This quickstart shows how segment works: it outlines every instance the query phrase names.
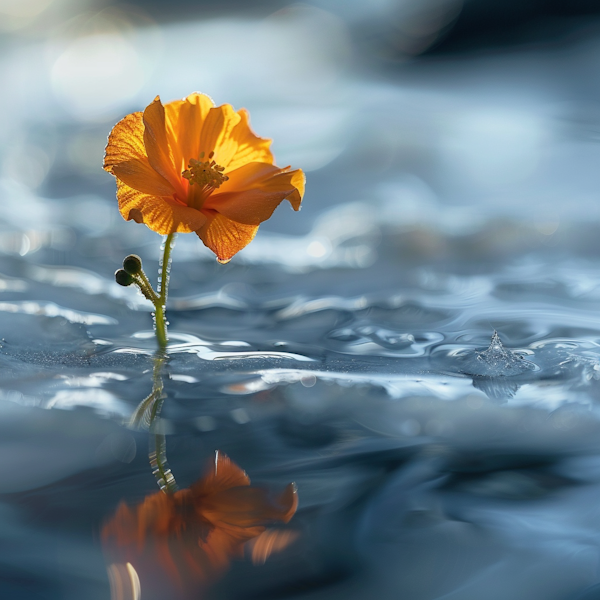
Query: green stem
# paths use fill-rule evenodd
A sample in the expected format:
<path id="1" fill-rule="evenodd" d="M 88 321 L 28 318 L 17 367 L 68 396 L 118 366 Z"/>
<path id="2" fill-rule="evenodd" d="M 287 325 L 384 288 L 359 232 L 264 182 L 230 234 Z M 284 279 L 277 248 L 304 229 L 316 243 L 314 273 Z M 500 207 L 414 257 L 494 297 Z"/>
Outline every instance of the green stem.
<path id="1" fill-rule="evenodd" d="M 168 291 L 171 254 L 176 234 L 169 234 L 165 239 L 163 245 L 163 253 L 159 268 L 159 273 L 156 298 L 153 302 L 155 309 L 155 333 L 160 350 L 166 349 L 168 341 L 167 323 L 165 314 Z M 166 493 L 174 493 L 177 489 L 177 485 L 168 465 L 166 455 L 166 436 L 162 433 L 155 430 L 153 438 L 155 447 L 150 450 L 150 462 L 154 475 L 161 490 Z M 151 428 L 156 428 L 158 418 L 164 399 L 162 379 L 162 369 L 163 359 L 158 359 L 155 364 L 154 379 L 154 389 L 160 390 L 155 396 L 155 400 L 152 406 L 149 421 Z"/>
<path id="2" fill-rule="evenodd" d="M 139 273 L 134 276 L 135 282 L 138 286 L 143 295 L 155 305 L 158 301 L 159 297 L 154 291 L 150 282 L 146 274 L 142 269 Z"/>
<path id="3" fill-rule="evenodd" d="M 158 344 L 161 349 L 166 348 L 168 342 L 167 331 L 167 326 L 165 316 L 165 309 L 164 305 L 157 303 L 155 306 L 154 321 L 155 319 L 155 332 Z"/>
<path id="4" fill-rule="evenodd" d="M 171 253 L 174 243 L 176 234 L 170 234 L 164 239 L 159 270 L 157 289 L 156 293 L 141 266 L 139 257 L 132 256 L 125 259 L 123 266 L 131 270 L 117 271 L 116 275 L 125 274 L 124 285 L 130 285 L 127 275 L 131 275 L 131 271 L 136 271 L 133 280 L 145 297 L 153 303 L 154 309 L 155 333 L 159 347 L 154 359 L 153 380 L 153 390 L 139 405 L 130 419 L 130 427 L 147 426 L 151 433 L 149 458 L 153 473 L 161 490 L 166 493 L 172 493 L 177 491 L 177 484 L 167 463 L 166 450 L 166 436 L 160 429 L 161 424 L 158 418 L 165 398 L 162 371 L 163 365 L 167 359 L 166 348 L 168 343 L 167 324 L 165 312 L 168 292 Z M 116 282 L 120 282 L 119 276 Z"/>
<path id="5" fill-rule="evenodd" d="M 166 237 L 163 246 L 163 253 L 159 269 L 159 276 L 157 290 L 157 299 L 154 303 L 155 309 L 154 317 L 155 321 L 155 332 L 159 348 L 163 349 L 166 348 L 168 342 L 167 325 L 165 311 L 168 294 L 169 276 L 171 256 L 171 252 L 174 242 L 176 234 L 172 233 Z"/>

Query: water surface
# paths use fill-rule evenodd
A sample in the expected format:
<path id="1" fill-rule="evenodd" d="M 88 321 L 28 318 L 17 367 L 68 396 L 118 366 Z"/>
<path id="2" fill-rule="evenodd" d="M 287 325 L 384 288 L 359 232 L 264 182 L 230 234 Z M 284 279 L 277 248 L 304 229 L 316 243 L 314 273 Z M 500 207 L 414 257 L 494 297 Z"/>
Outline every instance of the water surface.
<path id="1" fill-rule="evenodd" d="M 287 528 L 294 541 L 259 565 L 246 556 L 199 593 L 208 598 L 408 598 L 412 600 L 573 599 L 600 581 L 600 346 L 597 146 L 587 134 L 597 115 L 583 100 L 594 96 L 549 86 L 555 77 L 584 79 L 598 43 L 591 38 L 561 57 L 539 50 L 408 65 L 385 77 L 366 76 L 332 60 L 321 65 L 317 48 L 306 94 L 256 89 L 216 72 L 211 80 L 217 101 L 247 105 L 259 130 L 275 137 L 277 157 L 309 171 L 305 208 L 298 216 L 282 206 L 253 243 L 228 265 L 219 265 L 193 235 L 179 236 L 175 249 L 169 310 L 171 341 L 163 377 L 166 395 L 159 426 L 166 435 L 169 463 L 182 489 L 197 481 L 216 449 L 230 456 L 257 483 L 277 491 L 294 481 L 300 506 Z M 3 177 L 0 249 L 0 577 L 6 598 L 107 599 L 111 591 L 99 532 L 122 500 L 133 506 L 158 490 L 148 462 L 149 433 L 126 426 L 137 404 L 151 392 L 154 351 L 149 304 L 133 290 L 117 287 L 112 274 L 126 254 L 135 251 L 154 274 L 160 239 L 143 227 L 119 219 L 112 180 L 99 172 L 103 140 L 115 118 L 151 99 L 158 89 L 166 100 L 191 92 L 185 77 L 165 71 L 148 79 L 109 115 L 78 112 L 81 89 L 59 88 L 68 109 L 57 109 L 57 73 L 50 91 L 31 64 L 21 85 L 55 98 L 42 115 L 30 112 L 31 98 L 8 113 L 25 142 L 53 157 L 47 174 L 35 185 L 14 168 Z M 204 31 L 188 24 L 163 28 L 165 61 L 179 50 L 173 40 Z M 157 587 L 140 580 L 142 599 L 162 598 L 171 584 L 159 571 Z M 9 64 L 25 64 L 32 45 L 15 46 Z M 240 34 L 242 25 L 220 23 L 227 35 Z M 92 155 L 63 149 L 86 142 Z M 542 64 L 546 75 L 522 84 Z M 141 31 L 142 46 L 155 31 Z M 173 586 L 170 597 L 186 596 Z"/>

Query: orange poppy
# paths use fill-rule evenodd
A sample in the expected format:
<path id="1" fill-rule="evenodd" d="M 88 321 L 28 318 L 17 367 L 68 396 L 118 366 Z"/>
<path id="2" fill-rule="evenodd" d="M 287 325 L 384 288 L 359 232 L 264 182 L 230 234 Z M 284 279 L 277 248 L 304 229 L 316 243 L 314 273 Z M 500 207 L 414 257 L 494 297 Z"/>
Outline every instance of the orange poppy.
<path id="1" fill-rule="evenodd" d="M 225 455 L 217 452 L 207 474 L 189 488 L 169 494 L 160 491 L 146 497 L 142 504 L 131 508 L 122 501 L 111 520 L 102 528 L 102 540 L 108 555 L 122 563 L 130 563 L 140 574 L 144 586 L 144 574 L 151 579 L 156 579 L 157 572 L 165 571 L 180 590 L 189 589 L 215 581 L 228 567 L 232 558 L 243 558 L 245 543 L 255 538 L 261 539 L 261 548 L 268 542 L 259 537 L 267 530 L 266 525 L 276 521 L 287 523 L 296 512 L 298 501 L 295 485 L 290 483 L 280 495 L 273 495 L 267 489 L 251 486 L 248 475 Z"/>
<path id="2" fill-rule="evenodd" d="M 244 108 L 236 112 L 230 104 L 216 107 L 211 99 L 204 94 L 194 93 L 183 100 L 162 104 L 158 96 L 143 112 L 132 113 L 116 124 L 109 136 L 103 167 L 116 177 L 119 209 L 124 219 L 144 223 L 156 233 L 195 232 L 222 262 L 226 262 L 253 239 L 260 223 L 268 219 L 283 200 L 287 199 L 295 210 L 299 210 L 304 191 L 305 178 L 302 171 L 276 167 L 269 147 L 272 140 L 260 138 L 250 129 L 248 113 Z"/>

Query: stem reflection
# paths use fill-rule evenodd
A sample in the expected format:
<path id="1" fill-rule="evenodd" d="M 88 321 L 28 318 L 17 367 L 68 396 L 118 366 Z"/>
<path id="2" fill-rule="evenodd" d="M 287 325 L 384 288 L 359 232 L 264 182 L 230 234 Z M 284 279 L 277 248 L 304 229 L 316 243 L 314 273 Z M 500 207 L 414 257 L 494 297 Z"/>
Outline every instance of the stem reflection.
<path id="1" fill-rule="evenodd" d="M 149 458 L 153 473 L 161 490 L 166 493 L 174 493 L 178 488 L 175 479 L 168 465 L 166 453 L 166 437 L 162 429 L 162 423 L 159 417 L 166 395 L 164 391 L 163 371 L 168 359 L 167 354 L 160 350 L 154 355 L 153 378 L 153 387 L 151 393 L 140 402 L 130 419 L 129 426 L 133 428 L 147 430 L 151 433 L 150 440 Z"/>

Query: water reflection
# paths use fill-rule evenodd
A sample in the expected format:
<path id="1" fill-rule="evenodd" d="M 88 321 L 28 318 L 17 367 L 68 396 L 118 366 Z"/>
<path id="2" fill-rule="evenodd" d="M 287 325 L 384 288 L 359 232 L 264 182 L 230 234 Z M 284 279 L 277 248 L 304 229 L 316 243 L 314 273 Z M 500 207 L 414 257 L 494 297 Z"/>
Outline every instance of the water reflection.
<path id="1" fill-rule="evenodd" d="M 0 189 L 3 203 L 0 246 L 0 448 L 1 452 L 0 543 L 0 598 L 108 598 L 104 559 L 89 536 L 122 498 L 128 503 L 107 524 L 106 554 L 114 599 L 196 597 L 211 583 L 198 574 L 219 548 L 222 574 L 215 598 L 406 598 L 414 600 L 503 597 L 566 600 L 598 582 L 600 348 L 597 173 L 597 33 L 590 27 L 560 48 L 529 48 L 410 62 L 379 72 L 370 52 L 400 57 L 409 28 L 416 48 L 434 32 L 423 20 L 434 6 L 458 6 L 458 1 L 320 1 L 264 18 L 218 13 L 231 3 L 188 2 L 178 22 L 175 3 L 145 2 L 143 10 L 173 18 L 166 24 L 99 6 L 68 30 L 55 30 L 59 4 L 71 18 L 92 4 L 63 0 L 0 0 L 0 30 L 17 32 L 3 39 L 0 64 L 7 90 L 0 100 Z M 281 212 L 234 264 L 221 268 L 193 239 L 179 241 L 173 287 L 169 364 L 153 353 L 147 302 L 110 282 L 117 262 L 129 252 L 156 259 L 153 234 L 115 219 L 113 188 L 98 170 L 111 121 L 160 94 L 173 99 L 195 88 L 251 108 L 257 129 L 276 139 L 282 162 L 311 167 L 311 200 L 295 220 Z M 199 460 L 217 447 L 238 458 L 254 476 L 299 482 L 303 505 L 303 538 L 260 568 L 253 567 L 297 536 L 297 520 L 286 526 L 280 520 L 227 555 L 222 524 L 207 523 L 188 483 L 195 480 Z M 500 374 L 480 359 L 496 326 L 506 346 L 499 365 L 513 364 L 514 348 L 540 369 Z M 159 480 L 168 481 L 165 448 L 181 489 L 154 490 L 145 451 L 150 437 Z M 147 392 L 154 369 L 153 391 L 131 419 L 131 413 Z M 166 568 L 173 563 L 184 587 L 177 587 Z M 202 60 L 199 44 L 216 58 Z M 464 2 L 465 10 L 489 2 Z"/>
<path id="2" fill-rule="evenodd" d="M 504 378 L 495 378 L 473 377 L 473 387 L 483 392 L 491 399 L 501 400 L 512 399 L 522 385 L 518 382 Z"/>
<path id="3" fill-rule="evenodd" d="M 153 361 L 153 387 L 149 395 L 141 401 L 129 420 L 129 426 L 133 428 L 141 428 L 151 431 L 150 438 L 150 451 L 149 458 L 153 473 L 161 490 L 167 493 L 174 492 L 178 489 L 175 479 L 167 463 L 166 450 L 166 437 L 159 417 L 162 406 L 166 398 L 164 391 L 163 372 L 167 358 L 165 351 L 158 351 L 155 355 Z"/>
<path id="4" fill-rule="evenodd" d="M 263 487 L 252 486 L 246 473 L 221 452 L 217 451 L 213 463 L 209 464 L 203 477 L 188 488 L 172 493 L 159 492 L 149 495 L 140 504 L 133 506 L 121 502 L 112 518 L 104 525 L 101 536 L 106 555 L 112 565 L 131 565 L 140 580 L 145 599 L 156 598 L 192 598 L 205 586 L 214 582 L 227 570 L 232 559 L 243 558 L 246 544 L 252 541 L 249 551 L 255 564 L 263 563 L 271 552 L 282 550 L 295 540 L 297 533 L 289 531 L 268 530 L 267 525 L 274 523 L 288 523 L 296 512 L 298 500 L 295 484 L 289 484 L 279 495 Z"/>
<path id="5" fill-rule="evenodd" d="M 136 428 L 149 429 L 152 424 L 158 416 L 163 402 L 166 397 L 164 393 L 163 371 L 167 358 L 166 354 L 162 351 L 158 351 L 153 358 L 153 383 L 152 390 L 148 396 L 142 400 L 131 416 L 129 423 L 129 427 Z"/>

